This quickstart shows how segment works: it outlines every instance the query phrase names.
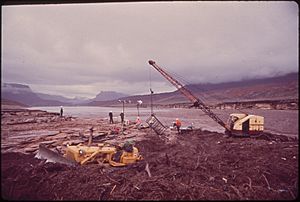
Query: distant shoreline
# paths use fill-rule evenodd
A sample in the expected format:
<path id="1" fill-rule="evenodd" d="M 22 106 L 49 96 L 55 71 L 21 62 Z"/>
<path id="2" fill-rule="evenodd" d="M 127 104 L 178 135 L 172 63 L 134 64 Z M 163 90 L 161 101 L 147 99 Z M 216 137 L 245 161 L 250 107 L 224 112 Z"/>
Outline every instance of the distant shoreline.
<path id="1" fill-rule="evenodd" d="M 299 102 L 298 97 L 294 99 L 290 99 L 270 100 L 254 100 L 246 101 L 226 102 L 210 105 L 206 105 L 212 109 L 264 109 L 269 110 L 267 109 L 278 110 L 299 110 Z M 31 107 L 61 107 L 59 106 L 29 106 L 13 101 L 5 100 L 1 100 L 1 109 L 27 109 Z M 189 108 L 193 105 L 190 103 L 185 103 L 163 104 L 155 104 L 154 102 L 153 107 L 158 109 L 179 108 Z M 68 105 L 64 107 L 102 107 L 119 108 L 123 106 L 118 104 L 119 105 Z M 137 104 L 126 104 L 126 108 L 137 108 Z M 142 104 L 139 108 L 141 109 L 146 108 L 151 108 L 150 104 Z"/>

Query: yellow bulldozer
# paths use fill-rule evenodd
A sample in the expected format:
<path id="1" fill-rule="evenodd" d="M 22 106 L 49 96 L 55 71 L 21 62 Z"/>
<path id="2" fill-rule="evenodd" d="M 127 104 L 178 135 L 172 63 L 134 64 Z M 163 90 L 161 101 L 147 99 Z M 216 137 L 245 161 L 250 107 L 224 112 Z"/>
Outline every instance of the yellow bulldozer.
<path id="1" fill-rule="evenodd" d="M 78 144 L 80 145 L 68 145 L 63 156 L 45 147 L 44 145 L 40 144 L 38 152 L 35 157 L 41 159 L 46 159 L 46 162 L 53 162 L 65 164 L 74 166 L 75 165 L 82 165 L 90 163 L 94 163 L 96 162 L 100 164 L 108 163 L 112 166 L 116 167 L 121 166 L 125 166 L 129 164 L 135 163 L 137 161 L 142 159 L 142 157 L 139 153 L 138 149 L 128 142 L 126 142 L 123 146 L 115 145 L 110 145 L 101 143 L 96 146 L 89 146 Z"/>
<path id="2" fill-rule="evenodd" d="M 113 146 L 102 144 L 98 144 L 98 146 L 85 146 L 81 145 L 71 146 L 67 146 L 65 157 L 70 160 L 80 163 L 81 165 L 96 161 L 99 163 L 108 163 L 112 166 L 124 166 L 134 163 L 138 160 L 143 159 L 139 153 L 138 149 L 131 144 L 127 142 L 122 146 Z"/>

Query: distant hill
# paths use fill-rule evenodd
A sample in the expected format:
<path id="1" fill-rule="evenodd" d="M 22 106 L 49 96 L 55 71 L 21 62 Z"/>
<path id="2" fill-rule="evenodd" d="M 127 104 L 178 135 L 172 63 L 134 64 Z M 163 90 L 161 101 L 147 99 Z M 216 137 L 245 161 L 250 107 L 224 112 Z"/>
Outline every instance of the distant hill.
<path id="1" fill-rule="evenodd" d="M 125 94 L 113 91 L 102 91 L 98 94 L 97 94 L 95 98 L 90 101 L 106 101 L 118 99 L 123 97 L 127 97 L 130 95 L 126 94 Z"/>
<path id="2" fill-rule="evenodd" d="M 298 89 L 298 73 L 291 73 L 286 75 L 276 77 L 259 79 L 252 79 L 240 81 L 214 84 L 208 83 L 192 84 L 186 86 L 191 92 L 206 104 L 215 104 L 225 102 L 263 100 L 295 99 L 298 99 L 299 94 Z M 177 90 L 176 91 L 165 93 L 153 94 L 153 104 L 163 104 L 186 103 L 191 102 Z M 136 95 L 123 98 L 133 101 L 131 102 L 136 104 L 137 100 L 142 100 L 144 104 L 150 104 L 150 95 Z M 97 102 L 89 103 L 92 105 L 98 106 L 115 105 L 119 103 L 115 100 L 116 101 L 104 102 Z"/>
<path id="3" fill-rule="evenodd" d="M 95 98 L 91 99 L 77 97 L 73 99 L 58 95 L 53 95 L 42 93 L 37 92 L 33 92 L 28 85 L 12 83 L 3 83 L 1 87 L 1 97 L 4 99 L 17 102 L 29 106 L 63 106 L 84 105 L 91 102 L 100 101 L 108 101 L 117 99 L 128 96 L 127 94 L 120 93 L 112 91 L 101 91 Z"/>
<path id="4" fill-rule="evenodd" d="M 1 105 L 10 105 L 24 107 L 29 107 L 29 106 L 18 102 L 6 99 L 1 99 Z"/>
<path id="5" fill-rule="evenodd" d="M 11 83 L 3 83 L 1 87 L 1 98 L 4 99 L 14 101 L 29 106 L 54 106 L 65 105 L 66 103 L 54 100 L 49 100 L 40 98 L 36 93 L 34 93 L 28 85 L 19 84 Z"/>
<path id="6" fill-rule="evenodd" d="M 66 104 L 63 105 L 68 105 L 73 104 L 75 105 L 89 102 L 89 100 L 90 99 L 77 97 L 73 98 L 67 98 L 63 96 L 57 95 L 53 95 L 42 93 L 35 93 L 41 98 L 47 100 L 58 101 Z"/>
<path id="7" fill-rule="evenodd" d="M 299 94 L 298 83 L 298 73 L 292 73 L 281 76 L 269 78 L 257 79 L 246 80 L 234 82 L 230 82 L 215 84 L 200 84 L 188 85 L 187 88 L 193 92 L 197 96 L 204 101 L 215 103 L 222 102 L 241 101 L 264 100 L 268 100 L 289 99 L 298 98 Z"/>

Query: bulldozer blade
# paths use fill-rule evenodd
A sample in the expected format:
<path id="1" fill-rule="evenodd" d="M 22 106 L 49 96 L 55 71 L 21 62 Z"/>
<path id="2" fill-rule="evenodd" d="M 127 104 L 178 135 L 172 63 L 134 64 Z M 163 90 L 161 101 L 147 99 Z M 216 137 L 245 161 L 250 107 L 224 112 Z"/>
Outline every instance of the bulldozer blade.
<path id="1" fill-rule="evenodd" d="M 45 147 L 44 145 L 40 144 L 39 147 L 39 149 L 36 155 L 35 154 L 35 158 L 41 159 L 45 159 L 47 161 L 45 162 L 50 162 L 59 163 L 72 166 L 76 166 L 78 164 L 74 161 L 70 160 L 66 158 L 65 158 L 59 154 Z"/>

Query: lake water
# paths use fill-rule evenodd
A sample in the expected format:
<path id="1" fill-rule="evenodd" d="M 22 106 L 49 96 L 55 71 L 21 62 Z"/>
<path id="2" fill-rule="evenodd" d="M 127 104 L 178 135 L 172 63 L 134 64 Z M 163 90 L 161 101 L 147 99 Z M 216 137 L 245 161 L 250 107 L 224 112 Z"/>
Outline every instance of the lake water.
<path id="1" fill-rule="evenodd" d="M 219 125 L 199 109 L 170 108 L 154 108 L 154 113 L 165 126 L 171 126 L 176 118 L 180 118 L 182 122 L 182 126 L 185 127 L 193 124 L 195 128 L 200 128 L 212 131 L 220 132 L 224 132 L 224 128 Z M 265 131 L 270 132 L 292 136 L 298 136 L 299 130 L 298 110 L 275 110 L 253 109 L 249 109 L 242 111 L 250 114 L 259 115 L 265 117 Z M 86 118 L 91 118 L 108 119 L 108 112 L 112 110 L 115 121 L 120 121 L 120 114 L 122 111 L 122 107 L 94 107 L 86 106 L 70 107 L 66 106 L 64 109 L 64 115 L 68 116 Z M 125 120 L 135 121 L 139 113 L 141 120 L 144 121 L 152 114 L 150 108 L 139 108 L 139 109 L 132 107 L 124 107 L 125 116 Z M 231 113 L 240 113 L 236 110 L 231 110 L 212 110 L 219 118 L 226 122 Z M 50 112 L 60 112 L 60 106 L 55 107 L 32 107 L 28 109 L 38 109 Z"/>
<path id="2" fill-rule="evenodd" d="M 67 116 L 86 118 L 108 118 L 108 114 L 111 110 L 115 119 L 118 119 L 123 109 L 122 107 L 97 107 L 83 106 L 73 107 L 65 106 L 67 107 L 63 107 L 64 111 L 64 115 Z M 136 108 L 130 107 L 124 108 L 125 119 L 134 120 L 136 119 L 139 114 L 140 118 L 145 120 L 147 118 L 151 115 L 151 111 L 150 108 L 139 108 L 139 110 Z M 28 109 L 37 109 L 44 110 L 50 112 L 55 112 L 59 113 L 60 111 L 60 106 L 56 107 L 32 107 Z M 160 112 L 164 112 L 167 113 L 171 110 L 169 109 L 159 109 Z"/>

